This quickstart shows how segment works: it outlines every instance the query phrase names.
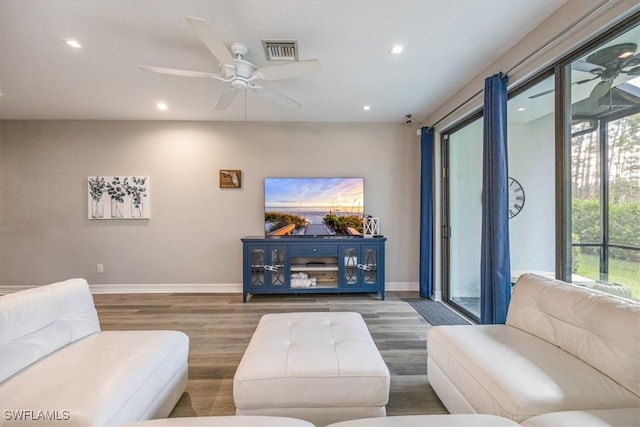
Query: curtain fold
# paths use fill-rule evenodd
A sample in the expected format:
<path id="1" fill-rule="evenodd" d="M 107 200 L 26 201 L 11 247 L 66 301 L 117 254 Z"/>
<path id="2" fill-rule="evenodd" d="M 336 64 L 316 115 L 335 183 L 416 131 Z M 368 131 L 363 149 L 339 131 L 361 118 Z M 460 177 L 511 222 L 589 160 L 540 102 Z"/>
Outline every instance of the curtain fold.
<path id="1" fill-rule="evenodd" d="M 432 128 L 424 127 L 421 130 L 421 188 L 420 211 L 420 243 L 419 266 L 419 293 L 421 298 L 430 298 L 433 294 L 433 212 L 433 174 L 434 152 L 434 132 Z"/>
<path id="2" fill-rule="evenodd" d="M 511 295 L 511 285 L 508 210 L 508 164 L 507 141 L 507 87 L 508 77 L 502 72 L 485 79 L 483 158 L 481 270 L 481 314 L 480 319 L 482 324 L 504 324 Z"/>

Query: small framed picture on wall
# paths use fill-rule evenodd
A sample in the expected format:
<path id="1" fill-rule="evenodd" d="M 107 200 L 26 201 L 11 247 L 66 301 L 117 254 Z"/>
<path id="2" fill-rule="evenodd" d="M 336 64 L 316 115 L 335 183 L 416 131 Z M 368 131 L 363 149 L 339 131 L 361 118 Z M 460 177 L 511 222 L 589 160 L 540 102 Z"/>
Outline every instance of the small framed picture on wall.
<path id="1" fill-rule="evenodd" d="M 241 188 L 241 170 L 229 170 L 225 169 L 219 171 L 219 188 L 229 188 L 236 189 Z"/>

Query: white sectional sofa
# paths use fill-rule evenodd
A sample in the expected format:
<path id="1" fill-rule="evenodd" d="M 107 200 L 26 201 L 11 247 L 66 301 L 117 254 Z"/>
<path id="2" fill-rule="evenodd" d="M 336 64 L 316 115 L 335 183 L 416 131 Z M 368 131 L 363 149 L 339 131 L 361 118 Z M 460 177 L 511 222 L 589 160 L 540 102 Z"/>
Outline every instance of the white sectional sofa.
<path id="1" fill-rule="evenodd" d="M 176 331 L 102 331 L 87 282 L 83 279 L 72 279 L 66 281 L 31 289 L 0 297 L 0 403 L 2 426 L 19 425 L 109 426 L 168 416 L 186 387 L 189 340 L 184 333 Z"/>
<path id="2" fill-rule="evenodd" d="M 580 420 L 602 418 L 600 425 L 606 425 L 609 419 L 615 425 L 622 425 L 640 409 L 640 305 L 631 301 L 595 292 L 570 284 L 531 274 L 524 274 L 517 280 L 505 325 L 438 326 L 430 329 L 427 336 L 428 364 L 428 379 L 450 413 L 477 413 L 498 415 L 520 422 L 531 418 L 530 425 L 582 425 Z"/>

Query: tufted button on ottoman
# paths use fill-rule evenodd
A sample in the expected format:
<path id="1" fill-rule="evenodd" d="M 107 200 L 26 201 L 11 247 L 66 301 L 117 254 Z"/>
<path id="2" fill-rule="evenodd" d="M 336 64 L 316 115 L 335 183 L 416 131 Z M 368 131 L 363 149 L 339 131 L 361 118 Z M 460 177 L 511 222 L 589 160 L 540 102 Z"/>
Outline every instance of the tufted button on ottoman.
<path id="1" fill-rule="evenodd" d="M 262 317 L 241 360 L 234 377 L 233 392 L 237 415 L 266 415 L 292 417 L 306 420 L 319 427 L 334 422 L 359 418 L 385 416 L 389 393 L 390 374 L 360 314 L 348 312 L 267 314 Z"/>

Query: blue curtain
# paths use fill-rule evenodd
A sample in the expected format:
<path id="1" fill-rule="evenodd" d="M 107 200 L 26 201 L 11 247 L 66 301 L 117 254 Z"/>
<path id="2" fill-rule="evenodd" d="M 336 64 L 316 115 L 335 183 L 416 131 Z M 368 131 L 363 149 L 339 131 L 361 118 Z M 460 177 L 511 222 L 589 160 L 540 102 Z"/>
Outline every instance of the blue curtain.
<path id="1" fill-rule="evenodd" d="M 502 73 L 490 77 L 485 80 L 483 158 L 482 209 L 481 302 L 481 324 L 504 324 L 511 295 L 510 258 L 509 237 L 507 129 L 507 87 L 508 77 Z"/>
<path id="2" fill-rule="evenodd" d="M 432 128 L 423 127 L 421 130 L 421 175 L 420 228 L 419 290 L 420 297 L 425 298 L 430 298 L 433 294 L 433 196 L 433 174 L 434 152 L 434 132 Z"/>

